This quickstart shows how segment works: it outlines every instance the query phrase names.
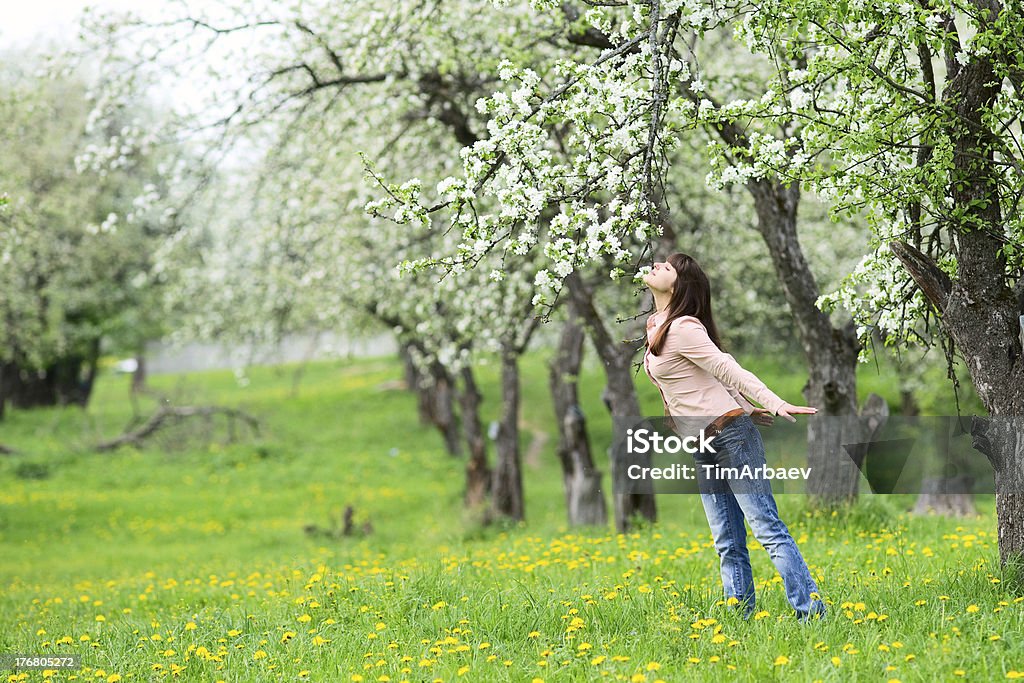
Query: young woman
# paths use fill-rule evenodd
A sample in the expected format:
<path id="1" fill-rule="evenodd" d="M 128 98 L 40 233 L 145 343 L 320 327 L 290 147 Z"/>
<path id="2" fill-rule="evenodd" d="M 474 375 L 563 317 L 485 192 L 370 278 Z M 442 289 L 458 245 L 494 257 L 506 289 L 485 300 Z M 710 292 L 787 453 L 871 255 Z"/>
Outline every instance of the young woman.
<path id="1" fill-rule="evenodd" d="M 687 432 L 703 427 L 706 436 L 714 435 L 707 453 L 694 454 L 698 465 L 709 464 L 740 468 L 749 464 L 753 470 L 765 465 L 764 445 L 755 423 L 770 425 L 775 414 L 795 423 L 794 414 L 816 414 L 816 408 L 789 404 L 766 387 L 755 375 L 741 367 L 730 354 L 724 352 L 712 315 L 709 279 L 694 259 L 683 253 L 672 254 L 643 277 L 654 298 L 656 311 L 647 321 L 648 347 L 643 361 L 648 375 L 661 392 L 667 416 L 687 418 Z M 744 518 L 782 577 L 787 598 L 801 621 L 826 612 L 817 586 L 789 530 L 780 519 L 768 480 L 708 480 L 699 465 L 697 471 L 703 505 L 721 563 L 721 577 L 726 598 L 736 598 L 748 617 L 755 608 L 755 595 Z M 756 400 L 764 408 L 755 408 L 743 394 Z"/>

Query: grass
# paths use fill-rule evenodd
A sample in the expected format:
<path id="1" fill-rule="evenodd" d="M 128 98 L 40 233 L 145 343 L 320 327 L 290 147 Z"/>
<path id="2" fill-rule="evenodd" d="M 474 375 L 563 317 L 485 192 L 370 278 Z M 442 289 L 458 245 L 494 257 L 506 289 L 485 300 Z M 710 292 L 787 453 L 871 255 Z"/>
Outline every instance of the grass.
<path id="1" fill-rule="evenodd" d="M 21 451 L 0 461 L 0 653 L 81 654 L 82 669 L 51 673 L 50 680 L 365 681 L 701 680 L 725 676 L 742 680 L 993 680 L 1024 672 L 1024 598 L 1013 593 L 999 568 L 992 496 L 978 496 L 978 518 L 911 517 L 909 496 L 863 496 L 857 507 L 830 515 L 808 511 L 801 496 L 779 495 L 779 507 L 825 595 L 831 618 L 810 624 L 796 623 L 767 554 L 750 539 L 759 602 L 756 618 L 744 622 L 722 603 L 716 556 L 699 501 L 691 496 L 659 496 L 659 521 L 622 536 L 604 528 L 570 529 L 566 524 L 543 356 L 531 353 L 523 363 L 523 451 L 539 432 L 549 438 L 524 464 L 527 522 L 481 529 L 461 508 L 462 460 L 445 454 L 437 433 L 416 423 L 414 396 L 400 388 L 401 366 L 394 358 L 312 363 L 293 394 L 292 367 L 255 368 L 242 388 L 229 371 L 151 377 L 151 385 L 190 403 L 218 402 L 242 407 L 263 419 L 262 433 L 225 444 L 223 424 L 185 423 L 141 448 L 98 454 L 90 446 L 121 431 L 132 415 L 126 376 L 102 375 L 90 408 L 12 411 L 0 426 L 0 441 Z M 599 464 L 612 428 L 599 398 L 603 379 L 592 361 L 584 371 L 581 388 Z M 796 401 L 806 377 L 790 366 L 740 358 L 780 395 Z M 304 526 L 333 527 L 349 504 L 373 532 L 338 538 L 307 534 Z M 493 361 L 479 368 L 488 420 L 498 417 L 498 366 Z M 895 400 L 893 383 L 865 365 L 860 386 Z M 646 413 L 661 413 L 656 389 L 641 374 L 637 381 Z M 9 680 L 45 680 L 43 671 L 22 671 Z"/>

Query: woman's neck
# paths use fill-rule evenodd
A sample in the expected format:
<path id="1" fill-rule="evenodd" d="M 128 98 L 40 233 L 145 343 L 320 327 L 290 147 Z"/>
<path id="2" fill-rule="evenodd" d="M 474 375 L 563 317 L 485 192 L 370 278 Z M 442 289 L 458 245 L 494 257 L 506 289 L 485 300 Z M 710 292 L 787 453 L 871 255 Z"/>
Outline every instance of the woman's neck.
<path id="1" fill-rule="evenodd" d="M 666 313 L 671 299 L 671 294 L 667 292 L 660 292 L 654 291 L 653 293 L 656 313 Z"/>

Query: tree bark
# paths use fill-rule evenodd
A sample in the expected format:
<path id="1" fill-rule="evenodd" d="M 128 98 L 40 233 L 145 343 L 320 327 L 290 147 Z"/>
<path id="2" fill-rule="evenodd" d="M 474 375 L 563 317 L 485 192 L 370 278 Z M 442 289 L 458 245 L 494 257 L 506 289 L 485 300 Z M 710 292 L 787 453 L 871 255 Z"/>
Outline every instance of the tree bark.
<path id="1" fill-rule="evenodd" d="M 564 324 L 557 349 L 549 368 L 549 383 L 559 436 L 557 454 L 562 465 L 563 481 L 569 524 L 573 526 L 590 525 L 606 526 L 607 522 L 607 509 L 601 486 L 602 473 L 594 467 L 584 414 L 578 400 L 578 380 L 584 349 L 585 331 L 570 306 L 567 320 Z"/>
<path id="2" fill-rule="evenodd" d="M 595 348 L 605 367 L 606 383 L 603 398 L 613 418 L 636 418 L 641 416 L 640 407 L 631 371 L 632 358 L 637 349 L 633 346 L 615 342 L 595 306 L 591 290 L 576 271 L 565 277 L 565 284 L 570 297 L 569 302 L 588 333 Z M 654 522 L 657 518 L 654 491 L 640 493 L 617 493 L 626 490 L 625 468 L 619 465 L 614 443 L 609 452 L 613 481 L 614 518 L 617 531 L 621 533 L 630 530 L 632 517 L 636 515 Z M 634 461 L 643 466 L 645 456 L 633 455 Z M 651 465 L 647 455 L 645 464 Z"/>
<path id="3" fill-rule="evenodd" d="M 424 381 L 422 374 L 417 367 L 413 359 L 409 344 L 399 343 L 398 351 L 403 363 L 404 379 L 407 387 L 417 397 L 417 408 L 420 425 L 425 426 L 433 425 L 433 418 L 431 406 L 431 397 L 428 391 L 422 390 L 421 385 Z"/>
<path id="4" fill-rule="evenodd" d="M 492 473 L 487 461 L 487 452 L 486 441 L 480 417 L 481 394 L 476 383 L 472 367 L 466 366 L 461 370 L 462 388 L 459 392 L 459 400 L 464 439 L 468 447 L 469 455 L 465 470 L 466 478 L 464 496 L 464 505 L 468 508 L 479 508 L 484 505 L 490 492 Z"/>
<path id="5" fill-rule="evenodd" d="M 518 521 L 524 519 L 524 510 L 520 460 L 520 449 L 518 425 L 520 394 L 518 360 L 518 353 L 504 344 L 501 353 L 501 375 L 502 409 L 496 441 L 496 465 L 493 473 L 492 498 L 492 508 L 496 516 L 503 517 Z"/>
<path id="6" fill-rule="evenodd" d="M 430 371 L 432 383 L 429 391 L 432 396 L 432 411 L 435 423 L 442 434 L 449 454 L 453 456 L 461 455 L 461 446 L 458 421 L 454 407 L 454 379 L 441 363 L 435 361 L 431 365 Z"/>
<path id="7" fill-rule="evenodd" d="M 789 306 L 808 365 L 809 378 L 803 392 L 808 405 L 819 407 L 819 413 L 808 417 L 808 464 L 812 471 L 806 485 L 811 506 L 830 506 L 852 502 L 858 494 L 859 471 L 853 459 L 835 456 L 844 452 L 843 444 L 865 442 L 858 417 L 856 370 L 860 344 L 852 321 L 837 329 L 815 303 L 819 289 L 800 246 L 797 233 L 797 214 L 799 202 L 799 187 L 795 182 L 788 187 L 769 180 L 751 180 L 747 186 L 754 198 L 759 230 L 768 248 L 777 277 Z"/>
<path id="8" fill-rule="evenodd" d="M 453 456 L 461 455 L 460 429 L 454 407 L 455 380 L 444 366 L 413 339 L 404 341 L 398 338 L 399 351 L 405 365 L 405 377 L 409 387 L 417 397 L 419 415 L 421 424 L 432 424 L 441 432 L 448 453 Z M 379 314 L 372 306 L 368 311 L 390 327 L 402 327 L 401 322 L 396 318 Z M 411 351 L 414 347 L 430 359 L 425 371 L 414 363 Z"/>

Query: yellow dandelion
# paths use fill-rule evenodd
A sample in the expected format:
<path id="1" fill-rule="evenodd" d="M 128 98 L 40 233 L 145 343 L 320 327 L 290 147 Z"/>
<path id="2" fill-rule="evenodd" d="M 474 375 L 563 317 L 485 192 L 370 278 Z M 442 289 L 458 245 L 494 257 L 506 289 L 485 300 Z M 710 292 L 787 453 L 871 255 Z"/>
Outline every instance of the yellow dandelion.
<path id="1" fill-rule="evenodd" d="M 787 664 L 791 661 L 786 655 L 780 655 L 775 659 L 774 664 L 776 666 L 782 666 Z"/>
<path id="2" fill-rule="evenodd" d="M 980 609 L 977 605 L 973 604 L 971 604 L 965 609 L 969 613 L 975 613 L 979 611 Z"/>
<path id="3" fill-rule="evenodd" d="M 189 631 L 196 630 L 197 628 L 197 624 L 193 621 L 189 621 L 185 626 L 185 630 Z"/>
<path id="4" fill-rule="evenodd" d="M 260 649 L 253 653 L 253 659 L 262 659 L 267 658 L 267 654 L 264 650 Z"/>

